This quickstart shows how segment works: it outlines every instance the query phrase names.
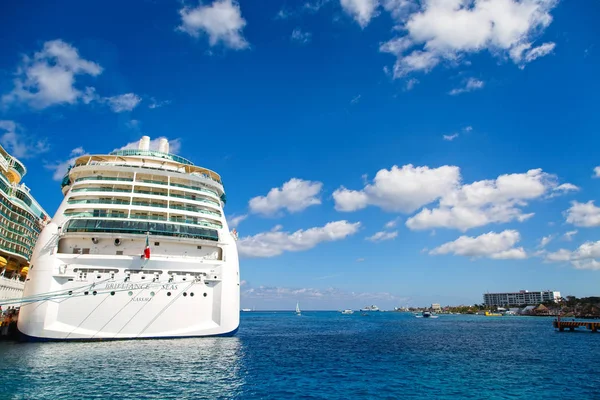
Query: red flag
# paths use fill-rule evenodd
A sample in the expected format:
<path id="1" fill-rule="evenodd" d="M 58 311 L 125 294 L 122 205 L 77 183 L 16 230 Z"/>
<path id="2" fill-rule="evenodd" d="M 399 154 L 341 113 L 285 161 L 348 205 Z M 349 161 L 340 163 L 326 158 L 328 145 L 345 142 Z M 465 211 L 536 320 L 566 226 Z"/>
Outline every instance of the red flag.
<path id="1" fill-rule="evenodd" d="M 150 259 L 150 253 L 149 238 L 147 234 L 146 242 L 146 246 L 144 250 L 144 258 L 146 259 Z"/>

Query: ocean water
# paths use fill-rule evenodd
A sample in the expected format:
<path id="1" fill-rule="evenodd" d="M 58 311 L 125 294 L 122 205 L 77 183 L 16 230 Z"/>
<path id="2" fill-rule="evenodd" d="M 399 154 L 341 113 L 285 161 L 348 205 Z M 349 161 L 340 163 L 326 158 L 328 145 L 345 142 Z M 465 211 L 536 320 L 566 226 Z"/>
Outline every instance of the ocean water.
<path id="1" fill-rule="evenodd" d="M 0 399 L 199 399 L 443 399 L 447 398 L 496 399 L 532 398 L 600 399 L 600 335 L 589 332 L 555 332 L 550 318 L 441 315 L 438 319 L 415 318 L 412 314 L 391 312 L 345 315 L 335 312 L 308 312 L 298 317 L 292 312 L 243 312 L 239 332 L 235 337 L 219 338 L 71 343 L 22 343 L 0 342 Z"/>

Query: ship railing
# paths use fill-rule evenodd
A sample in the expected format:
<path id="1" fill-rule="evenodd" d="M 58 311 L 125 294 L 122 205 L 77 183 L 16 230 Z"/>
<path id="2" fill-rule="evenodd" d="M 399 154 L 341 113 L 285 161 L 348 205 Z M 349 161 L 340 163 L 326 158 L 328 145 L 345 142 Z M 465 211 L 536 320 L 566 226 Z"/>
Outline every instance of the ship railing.
<path id="1" fill-rule="evenodd" d="M 70 191 L 72 192 L 113 192 L 126 193 L 130 193 L 132 189 L 122 189 L 114 188 L 116 189 L 108 188 L 75 188 Z"/>
<path id="2" fill-rule="evenodd" d="M 218 231 L 213 229 L 207 229 L 202 227 L 147 221 L 140 221 L 97 219 L 69 218 L 63 225 L 63 233 L 83 233 L 87 232 L 124 233 L 146 234 L 148 232 L 151 234 L 158 235 L 182 237 L 201 238 L 208 240 L 218 241 Z"/>

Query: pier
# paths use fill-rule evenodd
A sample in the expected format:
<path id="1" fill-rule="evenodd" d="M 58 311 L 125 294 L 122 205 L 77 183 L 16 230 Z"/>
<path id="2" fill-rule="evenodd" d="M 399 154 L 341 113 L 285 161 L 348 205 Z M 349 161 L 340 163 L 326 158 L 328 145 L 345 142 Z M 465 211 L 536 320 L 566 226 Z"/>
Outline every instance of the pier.
<path id="1" fill-rule="evenodd" d="M 600 331 L 600 322 L 594 322 L 572 321 L 568 321 L 557 319 L 553 320 L 553 326 L 561 332 L 568 328 L 571 331 L 575 331 L 576 328 L 583 327 L 595 333 Z"/>

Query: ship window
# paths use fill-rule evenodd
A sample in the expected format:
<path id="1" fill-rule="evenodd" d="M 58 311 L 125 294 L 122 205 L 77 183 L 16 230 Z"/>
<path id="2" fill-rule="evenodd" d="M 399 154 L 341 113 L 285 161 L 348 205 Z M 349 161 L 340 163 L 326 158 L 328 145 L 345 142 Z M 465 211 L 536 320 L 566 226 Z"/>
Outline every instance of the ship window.
<path id="1" fill-rule="evenodd" d="M 116 255 L 123 255 L 123 251 L 122 250 L 120 251 L 116 251 Z"/>
<path id="2" fill-rule="evenodd" d="M 112 291 L 110 292 L 111 296 L 114 296 L 116 294 L 114 293 L 116 292 Z"/>
<path id="3" fill-rule="evenodd" d="M 171 296 L 171 292 L 167 292 L 167 296 Z"/>
<path id="4" fill-rule="evenodd" d="M 203 293 L 203 296 L 206 297 L 207 297 L 207 293 Z"/>
<path id="5" fill-rule="evenodd" d="M 90 249 L 88 248 L 83 248 L 81 254 L 90 254 Z"/>
<path id="6" fill-rule="evenodd" d="M 88 295 L 89 293 L 87 290 L 85 293 L 84 291 L 84 295 Z"/>
<path id="7" fill-rule="evenodd" d="M 73 248 L 73 254 L 81 254 L 80 250 L 82 249 L 77 248 Z"/>
<path id="8" fill-rule="evenodd" d="M 193 297 L 194 295 L 193 291 L 192 293 L 191 291 L 190 296 Z"/>
<path id="9" fill-rule="evenodd" d="M 74 293 L 71 291 L 69 291 L 68 294 L 71 295 Z"/>
<path id="10" fill-rule="evenodd" d="M 128 293 L 129 296 L 132 296 L 133 294 L 132 290 L 131 292 L 130 290 Z"/>
<path id="11" fill-rule="evenodd" d="M 202 246 L 198 245 L 197 248 L 198 249 L 202 249 Z"/>
<path id="12" fill-rule="evenodd" d="M 183 296 L 186 297 L 187 295 L 186 291 L 185 293 L 184 291 Z"/>
<path id="13" fill-rule="evenodd" d="M 97 291 L 93 291 L 92 295 L 93 293 L 93 295 L 97 295 Z"/>
<path id="14" fill-rule="evenodd" d="M 156 246 L 159 246 L 160 244 L 160 242 L 154 242 L 155 247 Z"/>

